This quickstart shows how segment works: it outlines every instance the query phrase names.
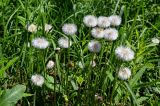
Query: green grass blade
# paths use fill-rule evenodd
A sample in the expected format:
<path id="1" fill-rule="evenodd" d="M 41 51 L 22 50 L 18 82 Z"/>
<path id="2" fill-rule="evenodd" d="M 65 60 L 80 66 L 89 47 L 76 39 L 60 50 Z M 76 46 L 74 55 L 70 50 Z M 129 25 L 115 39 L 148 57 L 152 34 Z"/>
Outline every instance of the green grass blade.
<path id="1" fill-rule="evenodd" d="M 11 66 L 17 61 L 19 57 L 14 57 L 13 59 L 9 61 L 5 67 L 2 67 L 2 69 L 0 69 L 0 75 L 2 78 L 3 73 L 4 75 L 5 70 L 6 70 Z"/>
<path id="2" fill-rule="evenodd" d="M 131 88 L 128 84 L 129 83 L 124 82 L 125 85 L 132 96 L 133 99 L 136 105 L 139 106 L 138 102 L 137 101 L 136 97 Z"/>
<path id="3" fill-rule="evenodd" d="M 153 64 L 149 63 L 145 64 L 136 74 L 137 75 L 133 75 L 135 76 L 129 81 L 131 86 L 133 87 L 133 86 L 137 84 L 137 82 L 142 76 L 147 68 L 152 68 L 153 66 Z"/>

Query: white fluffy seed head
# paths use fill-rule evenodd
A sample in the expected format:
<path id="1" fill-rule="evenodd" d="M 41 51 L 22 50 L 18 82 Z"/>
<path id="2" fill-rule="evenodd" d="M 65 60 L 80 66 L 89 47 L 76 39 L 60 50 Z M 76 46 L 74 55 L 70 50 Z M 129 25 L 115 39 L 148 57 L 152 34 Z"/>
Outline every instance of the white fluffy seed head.
<path id="1" fill-rule="evenodd" d="M 46 32 L 50 32 L 52 28 L 52 25 L 48 24 L 45 24 L 45 30 Z"/>
<path id="2" fill-rule="evenodd" d="M 125 67 L 123 68 L 121 68 L 118 73 L 118 77 L 122 80 L 126 80 L 130 78 L 131 74 L 131 70 L 129 68 Z"/>
<path id="3" fill-rule="evenodd" d="M 39 86 L 41 87 L 44 83 L 44 77 L 40 75 L 36 74 L 34 75 L 32 75 L 31 80 L 34 85 Z"/>
<path id="4" fill-rule="evenodd" d="M 95 38 L 103 38 L 104 36 L 104 29 L 96 27 L 97 28 L 93 28 L 91 31 L 91 35 Z"/>
<path id="5" fill-rule="evenodd" d="M 54 61 L 50 60 L 51 61 L 48 61 L 46 68 L 48 69 L 52 69 L 55 65 Z"/>
<path id="6" fill-rule="evenodd" d="M 32 40 L 32 46 L 36 48 L 43 49 L 47 48 L 49 46 L 49 42 L 44 38 L 43 37 L 39 37 Z"/>
<path id="7" fill-rule="evenodd" d="M 120 25 L 122 20 L 120 16 L 116 15 L 111 15 L 109 18 L 109 20 L 111 24 L 111 25 L 115 26 L 119 26 Z"/>
<path id="8" fill-rule="evenodd" d="M 120 46 L 116 48 L 115 53 L 118 58 L 124 61 L 129 61 L 133 59 L 134 57 L 134 51 L 129 48 L 129 47 Z"/>
<path id="9" fill-rule="evenodd" d="M 68 40 L 70 39 L 62 37 L 58 39 L 58 43 L 61 48 L 69 48 L 72 44 L 72 42 Z"/>
<path id="10" fill-rule="evenodd" d="M 152 43 L 157 44 L 159 44 L 160 42 L 160 40 L 156 38 L 153 38 L 151 39 Z"/>
<path id="11" fill-rule="evenodd" d="M 85 64 L 80 61 L 76 64 L 82 69 L 86 68 L 85 67 Z"/>
<path id="12" fill-rule="evenodd" d="M 100 16 L 99 18 L 98 16 L 98 26 L 104 28 L 105 28 L 110 26 L 110 22 L 109 18 L 104 16 Z"/>
<path id="13" fill-rule="evenodd" d="M 93 61 L 90 61 L 90 65 L 93 67 L 97 66 L 96 65 L 96 63 L 93 59 Z"/>
<path id="14" fill-rule="evenodd" d="M 104 32 L 104 38 L 111 41 L 116 40 L 118 37 L 118 31 L 114 28 L 108 28 L 110 29 L 105 29 Z"/>
<path id="15" fill-rule="evenodd" d="M 90 52 L 96 53 L 100 51 L 101 49 L 101 44 L 97 41 L 93 40 L 88 43 L 88 48 Z"/>
<path id="16" fill-rule="evenodd" d="M 83 20 L 84 24 L 88 27 L 95 27 L 97 24 L 97 17 L 96 17 L 92 15 L 88 15 L 84 17 Z"/>
<path id="17" fill-rule="evenodd" d="M 62 28 L 62 31 L 67 35 L 74 35 L 77 31 L 77 26 L 74 24 L 64 24 Z"/>
<path id="18" fill-rule="evenodd" d="M 37 26 L 35 24 L 31 24 L 27 26 L 27 28 L 28 32 L 37 32 Z"/>

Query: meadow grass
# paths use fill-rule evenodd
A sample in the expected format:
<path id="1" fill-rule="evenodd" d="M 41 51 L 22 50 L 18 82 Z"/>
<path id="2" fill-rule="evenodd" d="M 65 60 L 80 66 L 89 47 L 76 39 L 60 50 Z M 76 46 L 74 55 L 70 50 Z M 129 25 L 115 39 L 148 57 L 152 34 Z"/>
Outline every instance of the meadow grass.
<path id="1" fill-rule="evenodd" d="M 150 40 L 155 37 L 160 39 L 160 2 L 157 0 L 0 0 L 0 86 L 0 106 L 8 106 L 8 104 L 18 104 L 24 106 L 57 106 L 61 105 L 72 106 L 121 106 L 158 106 L 160 103 L 160 51 L 159 44 L 155 44 Z M 114 14 L 122 16 L 122 24 L 116 28 L 119 34 L 118 39 L 114 41 L 108 41 L 104 39 L 98 39 L 102 46 L 100 53 L 92 53 L 88 50 L 87 46 L 90 41 L 94 39 L 91 35 L 91 28 L 86 27 L 83 22 L 83 17 L 87 15 L 104 16 L 109 16 Z M 62 26 L 66 23 L 73 23 L 77 25 L 78 30 L 75 36 L 68 36 L 71 41 L 72 39 L 72 46 L 67 49 L 61 48 L 59 52 L 54 50 L 58 47 L 58 39 L 61 37 L 66 37 L 67 35 L 62 32 Z M 135 56 L 133 60 L 126 62 L 122 61 L 115 56 L 115 49 L 121 45 L 125 45 L 130 48 L 135 52 Z M 38 49 L 28 45 L 32 43 L 32 39 L 37 37 L 43 37 L 47 39 L 50 44 L 48 48 L 44 49 Z M 131 77 L 127 80 L 121 80 L 118 76 L 118 71 L 120 67 L 129 67 L 131 70 Z M 45 78 L 45 82 L 42 87 L 35 86 L 30 79 L 35 74 L 40 74 Z M 27 32 L 26 27 L 33 23 L 38 26 L 38 31 L 35 33 Z M 53 69 L 46 69 L 46 65 L 50 59 L 56 63 Z M 46 23 L 50 24 L 54 27 L 51 32 L 46 33 L 44 28 Z M 90 63 L 93 59 L 96 63 L 96 67 L 92 67 Z M 8 90 L 14 87 L 15 95 L 10 95 L 11 91 Z M 80 68 L 78 64 L 80 61 L 84 67 Z M 7 98 L 9 102 L 4 102 Z M 19 84 L 23 85 L 21 88 Z"/>

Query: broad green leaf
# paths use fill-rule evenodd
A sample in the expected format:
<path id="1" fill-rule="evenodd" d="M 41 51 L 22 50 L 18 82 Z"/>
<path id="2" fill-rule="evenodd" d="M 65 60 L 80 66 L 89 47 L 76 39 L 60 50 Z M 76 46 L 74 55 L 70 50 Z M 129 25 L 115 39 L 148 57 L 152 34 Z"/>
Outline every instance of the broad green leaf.
<path id="1" fill-rule="evenodd" d="M 53 90 L 53 91 L 62 93 L 62 88 L 60 84 L 56 84 L 54 81 L 54 78 L 52 76 L 46 75 L 46 79 L 45 84 L 48 88 Z"/>
<path id="2" fill-rule="evenodd" d="M 15 86 L 11 89 L 9 89 L 5 90 L 0 98 L 0 106 L 12 106 L 17 103 L 17 101 L 21 99 L 23 96 L 24 91 L 25 93 L 26 87 L 27 86 L 21 85 L 17 85 Z"/>

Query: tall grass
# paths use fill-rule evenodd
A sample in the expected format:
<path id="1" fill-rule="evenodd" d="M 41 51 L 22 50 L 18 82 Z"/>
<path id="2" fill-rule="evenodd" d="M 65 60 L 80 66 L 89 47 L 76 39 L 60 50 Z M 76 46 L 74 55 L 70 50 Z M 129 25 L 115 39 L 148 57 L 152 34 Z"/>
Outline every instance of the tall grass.
<path id="1" fill-rule="evenodd" d="M 10 88 L 18 84 L 22 84 L 26 86 L 25 94 L 22 99 L 17 102 L 17 104 L 31 106 L 47 106 L 58 105 L 95 106 L 101 105 L 104 106 L 119 106 L 138 105 L 154 106 L 159 104 L 160 84 L 160 58 L 159 45 L 156 45 L 151 42 L 151 38 L 155 37 L 160 38 L 160 24 L 159 1 L 147 0 L 71 0 L 0 0 L 0 86 L 0 95 L 2 96 L 5 90 Z M 83 23 L 83 16 L 90 14 L 97 16 L 109 16 L 113 14 L 121 15 L 122 19 L 122 24 L 117 28 L 119 32 L 119 36 L 117 40 L 112 42 L 109 42 L 103 39 L 100 39 L 102 46 L 100 53 L 90 53 L 87 48 L 88 42 L 94 38 L 90 34 L 91 29 L 86 27 Z M 75 23 L 78 27 L 78 32 L 75 36 L 71 36 L 69 39 L 73 41 L 73 45 L 67 49 L 61 49 L 59 53 L 54 50 L 58 47 L 57 39 L 61 37 L 66 36 L 61 29 L 64 23 Z M 129 62 L 120 61 L 115 55 L 115 48 L 121 45 L 125 45 L 133 49 L 135 53 L 135 58 Z M 50 46 L 46 49 L 42 50 L 27 46 L 29 41 L 31 43 L 32 39 L 36 37 L 41 37 L 43 36 L 50 42 Z M 131 78 L 125 81 L 119 79 L 117 75 L 119 68 L 123 66 L 128 66 L 132 71 Z M 41 87 L 34 86 L 31 80 L 31 76 L 37 73 L 43 75 L 45 79 L 45 84 Z M 26 26 L 32 23 L 36 24 L 39 27 L 37 33 L 31 33 L 26 30 Z M 51 70 L 46 70 L 46 65 L 49 60 L 55 60 L 55 67 Z M 53 31 L 47 34 L 44 30 L 44 26 L 46 22 L 53 26 Z M 92 67 L 89 63 L 94 59 L 96 62 L 96 67 Z M 86 66 L 84 68 L 80 68 L 76 63 L 81 62 Z"/>

